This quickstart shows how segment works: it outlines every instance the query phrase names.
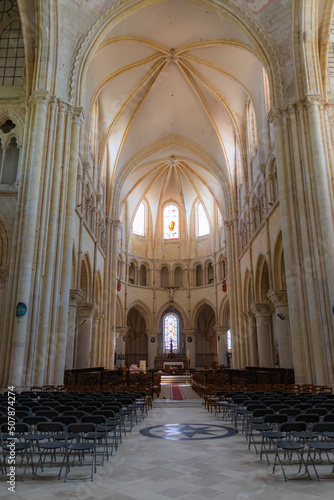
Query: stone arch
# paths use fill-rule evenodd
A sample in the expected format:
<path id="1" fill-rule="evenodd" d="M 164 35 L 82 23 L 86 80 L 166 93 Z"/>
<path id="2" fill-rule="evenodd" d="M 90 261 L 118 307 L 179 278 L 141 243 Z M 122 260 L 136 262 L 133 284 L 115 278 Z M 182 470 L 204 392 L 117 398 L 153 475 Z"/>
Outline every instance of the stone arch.
<path id="1" fill-rule="evenodd" d="M 263 254 L 261 253 L 258 258 L 256 269 L 255 295 L 256 301 L 262 303 L 268 303 L 267 293 L 268 293 L 270 287 L 269 282 L 269 271 L 268 264 L 267 260 Z"/>
<path id="2" fill-rule="evenodd" d="M 68 93 L 69 101 L 74 103 L 75 106 L 82 106 L 84 97 L 86 74 L 91 61 L 100 44 L 112 26 L 116 26 L 121 19 L 132 14 L 142 8 L 158 3 L 159 0 L 148 0 L 144 1 L 133 2 L 128 7 L 124 1 L 114 4 L 104 11 L 87 30 L 82 36 L 78 42 L 76 49 L 73 55 L 71 67 L 69 72 Z M 226 0 L 223 6 L 217 6 L 213 0 L 200 0 L 199 4 L 208 10 L 212 10 L 220 15 L 224 14 L 230 16 L 251 38 L 256 40 L 257 51 L 257 56 L 262 62 L 267 72 L 270 85 L 271 101 L 274 106 L 280 105 L 282 100 L 283 88 L 281 69 L 277 51 L 269 36 L 265 33 L 255 16 L 251 15 L 233 0 Z"/>
<path id="3" fill-rule="evenodd" d="M 204 301 L 197 309 L 195 318 L 196 338 L 196 367 L 211 367 L 218 362 L 218 345 L 217 334 L 214 328 L 216 324 L 216 316 L 214 308 Z"/>
<path id="4" fill-rule="evenodd" d="M 90 302 L 91 298 L 91 267 L 89 257 L 87 253 L 86 253 L 81 261 L 80 276 L 80 288 L 83 293 L 82 302 Z"/>
<path id="5" fill-rule="evenodd" d="M 225 297 L 222 302 L 219 313 L 219 325 L 225 326 L 229 326 L 230 324 L 230 306 L 228 297 Z"/>
<path id="6" fill-rule="evenodd" d="M 281 290 L 286 289 L 286 279 L 284 258 L 283 239 L 281 229 L 277 234 L 274 246 L 272 263 L 273 261 L 273 288 Z"/>
<path id="7" fill-rule="evenodd" d="M 155 323 L 154 327 L 159 329 L 160 320 L 165 310 L 166 310 L 171 306 L 171 302 L 170 301 L 166 301 L 166 302 L 162 304 L 156 313 L 155 319 Z M 187 328 L 189 325 L 189 320 L 188 316 L 186 312 L 182 306 L 176 302 L 173 302 L 172 305 L 174 309 L 178 311 L 178 312 L 181 316 L 183 321 L 184 328 Z"/>
<path id="8" fill-rule="evenodd" d="M 145 321 L 147 330 L 148 329 L 152 329 L 153 328 L 152 321 L 152 312 L 147 306 L 145 303 L 139 300 L 134 300 L 136 301 L 131 302 L 128 307 L 128 311 L 133 308 L 137 309 L 143 317 Z"/>
<path id="9" fill-rule="evenodd" d="M 180 287 L 181 289 L 184 285 L 183 281 L 183 274 L 184 270 L 183 265 L 179 264 L 177 264 L 174 268 L 174 286 Z"/>
<path id="10" fill-rule="evenodd" d="M 202 299 L 196 304 L 191 313 L 190 321 L 190 325 L 195 326 L 200 309 L 206 305 L 213 309 L 214 312 L 215 310 L 215 308 L 213 303 L 208 299 Z"/>
<path id="11" fill-rule="evenodd" d="M 148 360 L 148 348 L 147 327 L 147 323 L 142 313 L 142 308 L 136 305 L 128 309 L 127 322 L 128 330 L 125 343 L 125 364 L 129 367 L 133 364 L 139 365 L 141 360 Z"/>
<path id="12" fill-rule="evenodd" d="M 170 270 L 168 264 L 164 264 L 161 266 L 160 273 L 160 285 L 162 288 L 167 287 L 170 285 L 169 272 Z"/>
<path id="13" fill-rule="evenodd" d="M 95 277 L 95 303 L 97 304 L 99 313 L 102 311 L 102 303 L 103 305 L 102 296 L 102 292 L 103 288 L 102 284 L 103 282 L 101 272 L 102 271 L 98 270 Z"/>
<path id="14" fill-rule="evenodd" d="M 248 269 L 247 267 L 244 279 L 244 285 L 243 289 L 244 293 L 244 301 L 243 308 L 244 306 L 244 311 L 249 311 L 251 305 L 254 301 L 253 288 L 252 277 Z"/>
<path id="15" fill-rule="evenodd" d="M 117 295 L 116 300 L 116 325 L 118 326 L 122 326 L 123 324 L 123 308 L 121 300 L 119 296 L 120 295 Z"/>

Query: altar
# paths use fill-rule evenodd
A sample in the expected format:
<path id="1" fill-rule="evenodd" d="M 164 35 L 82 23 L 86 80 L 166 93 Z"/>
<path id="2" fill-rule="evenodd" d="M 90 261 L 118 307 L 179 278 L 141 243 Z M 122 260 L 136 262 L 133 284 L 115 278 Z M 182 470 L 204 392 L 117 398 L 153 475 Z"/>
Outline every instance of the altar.
<path id="1" fill-rule="evenodd" d="M 154 360 L 154 367 L 155 369 L 159 369 L 165 371 L 166 364 L 170 365 L 171 366 L 180 366 L 180 369 L 185 370 L 189 369 L 188 368 L 188 359 L 186 356 L 178 354 L 170 354 L 170 353 L 163 355 L 161 354 L 157 356 Z"/>

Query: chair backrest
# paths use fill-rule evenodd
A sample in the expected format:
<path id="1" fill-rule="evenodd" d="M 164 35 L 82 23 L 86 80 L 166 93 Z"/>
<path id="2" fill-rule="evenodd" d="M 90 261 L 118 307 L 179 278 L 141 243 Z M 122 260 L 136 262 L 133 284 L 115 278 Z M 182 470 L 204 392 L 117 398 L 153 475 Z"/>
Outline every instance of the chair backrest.
<path id="1" fill-rule="evenodd" d="M 334 414 L 329 413 L 323 417 L 323 421 L 326 422 L 334 422 Z"/>
<path id="2" fill-rule="evenodd" d="M 48 420 L 49 419 L 45 416 L 41 416 L 27 416 L 23 418 L 23 422 L 26 423 L 31 426 L 36 426 L 38 423 L 43 422 L 47 422 Z"/>
<path id="3" fill-rule="evenodd" d="M 72 423 L 74 423 L 78 422 L 78 418 L 73 415 L 59 415 L 52 418 L 53 423 L 54 422 L 59 422 L 65 425 L 66 426 Z"/>
<path id="4" fill-rule="evenodd" d="M 61 432 L 65 432 L 66 429 L 63 423 L 59 422 L 52 422 L 48 421 L 50 422 L 41 422 L 36 425 L 36 428 L 38 432 L 51 434 Z"/>
<path id="5" fill-rule="evenodd" d="M 323 416 L 327 414 L 328 412 L 329 411 L 325 408 L 313 408 L 306 410 L 305 414 L 311 414 L 309 413 L 320 415 L 318 416 Z"/>
<path id="6" fill-rule="evenodd" d="M 263 409 L 258 409 L 254 410 L 252 414 L 253 418 L 262 417 L 266 416 L 267 415 L 274 414 L 274 410 L 267 408 Z"/>
<path id="7" fill-rule="evenodd" d="M 320 418 L 319 415 L 310 413 L 309 414 L 303 413 L 300 414 L 295 417 L 296 422 L 300 422 L 313 423 L 318 422 Z"/>
<path id="8" fill-rule="evenodd" d="M 59 413 L 55 410 L 37 410 L 39 411 L 35 412 L 35 415 L 40 416 L 38 415 L 43 415 L 49 418 L 50 419 L 55 416 L 59 415 Z"/>
<path id="9" fill-rule="evenodd" d="M 113 410 L 109 409 L 108 410 L 101 408 L 102 409 L 98 409 L 93 412 L 93 415 L 101 415 L 108 419 L 112 419 L 115 418 L 115 413 Z"/>
<path id="10" fill-rule="evenodd" d="M 81 418 L 81 422 L 84 423 L 105 424 L 106 422 L 106 417 L 102 415 L 86 415 Z"/>
<path id="11" fill-rule="evenodd" d="M 264 419 L 264 423 L 273 423 L 280 424 L 288 421 L 288 416 L 283 414 L 274 414 L 272 415 L 265 415 Z"/>
<path id="12" fill-rule="evenodd" d="M 322 434 L 325 432 L 329 432 L 334 433 L 334 422 L 317 422 L 319 423 L 314 423 L 312 427 L 312 431 L 318 434 Z"/>
<path id="13" fill-rule="evenodd" d="M 67 429 L 69 433 L 74 433 L 78 434 L 81 433 L 96 432 L 96 427 L 94 423 L 85 423 L 79 422 L 81 423 L 77 423 L 69 424 L 67 428 Z"/>
<path id="14" fill-rule="evenodd" d="M 74 416 L 78 419 L 81 419 L 86 413 L 85 411 L 77 410 L 70 410 L 63 412 L 63 415 L 66 416 Z"/>
<path id="15" fill-rule="evenodd" d="M 286 423 L 282 423 L 279 427 L 280 432 L 284 433 L 285 432 L 288 434 L 295 432 L 299 432 L 306 431 L 307 427 L 306 423 L 304 422 L 284 422 Z"/>

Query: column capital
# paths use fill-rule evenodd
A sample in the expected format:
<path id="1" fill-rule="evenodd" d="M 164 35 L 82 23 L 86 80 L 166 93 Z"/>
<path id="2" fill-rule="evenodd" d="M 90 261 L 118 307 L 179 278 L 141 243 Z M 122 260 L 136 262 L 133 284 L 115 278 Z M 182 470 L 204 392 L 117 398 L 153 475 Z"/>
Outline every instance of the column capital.
<path id="1" fill-rule="evenodd" d="M 50 96 L 49 92 L 41 91 L 35 91 L 32 97 L 32 103 L 39 104 L 43 104 L 48 105 L 48 104 L 50 100 Z"/>
<path id="2" fill-rule="evenodd" d="M 192 340 L 191 341 L 196 337 L 196 329 L 192 328 L 184 328 L 184 330 L 183 331 L 186 338 L 189 337 L 191 337 Z"/>
<path id="3" fill-rule="evenodd" d="M 307 94 L 304 100 L 302 101 L 304 105 L 308 108 L 317 106 L 318 107 L 324 103 L 325 102 L 322 98 L 321 94 Z"/>
<path id="4" fill-rule="evenodd" d="M 230 328 L 229 326 L 215 325 L 213 328 L 213 329 L 217 334 L 218 335 L 223 335 L 227 334 L 227 332 Z"/>
<path id="5" fill-rule="evenodd" d="M 270 290 L 267 295 L 267 298 L 271 301 L 274 306 L 284 306 L 288 305 L 287 292 L 286 290 Z"/>
<path id="6" fill-rule="evenodd" d="M 110 223 L 112 225 L 113 229 L 118 230 L 120 230 L 121 226 L 121 221 L 118 219 L 112 219 Z"/>
<path id="7" fill-rule="evenodd" d="M 274 126 L 278 125 L 281 123 L 282 119 L 282 112 L 279 108 L 275 107 L 272 107 L 269 112 L 268 114 L 268 118 L 269 122 L 274 124 Z"/>
<path id="8" fill-rule="evenodd" d="M 129 328 L 128 326 L 116 326 L 115 337 L 116 338 L 122 337 L 127 335 Z"/>
<path id="9" fill-rule="evenodd" d="M 83 107 L 75 107 L 73 110 L 73 117 L 72 119 L 74 124 L 81 125 L 82 121 L 84 120 L 85 116 L 84 112 Z"/>
<path id="10" fill-rule="evenodd" d="M 68 108 L 68 104 L 64 101 L 60 99 L 58 99 L 58 110 L 59 114 L 61 112 L 66 112 Z"/>
<path id="11" fill-rule="evenodd" d="M 256 318 L 263 317 L 269 317 L 271 316 L 273 311 L 273 307 L 271 304 L 263 303 L 252 303 L 250 308 L 250 312 L 254 314 Z"/>
<path id="12" fill-rule="evenodd" d="M 98 313 L 98 306 L 94 303 L 79 303 L 78 306 L 78 316 L 83 316 L 96 317 Z"/>
<path id="13" fill-rule="evenodd" d="M 158 336 L 160 332 L 160 329 L 152 328 L 150 329 L 146 329 L 146 333 L 148 337 L 157 339 Z"/>
<path id="14" fill-rule="evenodd" d="M 70 301 L 72 302 L 71 305 L 76 305 L 76 303 L 80 301 L 84 294 L 83 293 L 80 289 L 70 289 Z"/>

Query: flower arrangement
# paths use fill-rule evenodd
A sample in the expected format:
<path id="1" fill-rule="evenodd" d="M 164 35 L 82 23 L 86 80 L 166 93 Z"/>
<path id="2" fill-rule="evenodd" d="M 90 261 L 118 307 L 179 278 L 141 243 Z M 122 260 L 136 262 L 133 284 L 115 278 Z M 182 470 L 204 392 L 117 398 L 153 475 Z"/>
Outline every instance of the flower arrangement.
<path id="1" fill-rule="evenodd" d="M 177 370 L 177 367 L 173 366 L 171 367 L 170 368 L 170 372 L 173 374 L 175 374 Z"/>

